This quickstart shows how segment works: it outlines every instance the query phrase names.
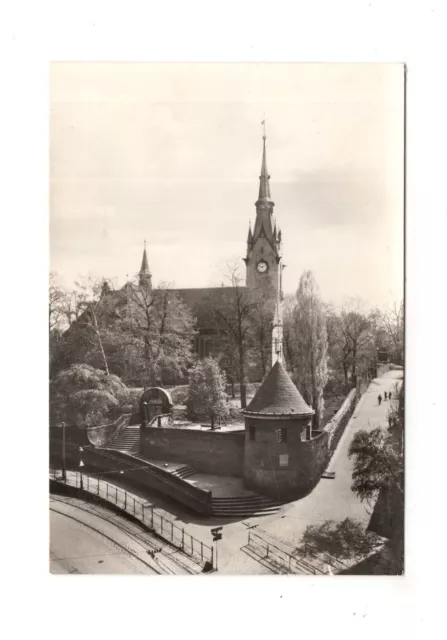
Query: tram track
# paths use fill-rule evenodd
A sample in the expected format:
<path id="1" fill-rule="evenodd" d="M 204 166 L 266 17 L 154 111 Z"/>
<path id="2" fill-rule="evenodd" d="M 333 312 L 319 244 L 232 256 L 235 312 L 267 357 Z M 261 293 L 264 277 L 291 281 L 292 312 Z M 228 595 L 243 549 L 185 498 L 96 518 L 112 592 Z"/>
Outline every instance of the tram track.
<path id="1" fill-rule="evenodd" d="M 174 575 L 179 573 L 178 568 L 188 573 L 192 573 L 190 569 L 177 559 L 167 562 L 159 557 L 155 557 L 156 553 L 164 552 L 156 544 L 145 538 L 112 517 L 107 516 L 96 509 L 86 508 L 77 503 L 72 499 L 61 499 L 51 496 L 52 503 L 65 504 L 76 510 L 84 512 L 112 525 L 131 539 L 133 542 L 141 547 L 144 553 L 152 553 L 153 560 L 157 567 L 145 560 L 126 545 L 119 542 L 101 529 L 74 515 L 68 514 L 65 510 L 56 508 L 50 504 L 50 510 L 71 519 L 103 536 L 108 540 L 117 548 L 144 564 L 155 573 L 160 574 L 169 574 Z"/>

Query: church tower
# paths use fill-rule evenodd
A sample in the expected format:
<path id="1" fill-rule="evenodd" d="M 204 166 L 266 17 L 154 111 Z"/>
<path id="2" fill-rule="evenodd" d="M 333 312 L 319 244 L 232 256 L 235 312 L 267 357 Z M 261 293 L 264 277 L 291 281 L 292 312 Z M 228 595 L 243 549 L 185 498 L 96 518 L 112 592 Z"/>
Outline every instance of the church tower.
<path id="1" fill-rule="evenodd" d="M 256 210 L 256 218 L 253 232 L 250 223 L 247 241 L 247 253 L 244 259 L 246 266 L 246 287 L 257 293 L 265 300 L 271 301 L 273 317 L 272 342 L 272 366 L 277 360 L 282 361 L 282 302 L 283 298 L 282 287 L 282 246 L 281 231 L 277 227 L 273 215 L 274 203 L 271 198 L 270 189 L 270 176 L 267 169 L 265 123 L 264 128 L 262 161 L 258 199 L 255 204 Z"/>
<path id="2" fill-rule="evenodd" d="M 141 266 L 139 273 L 139 286 L 149 288 L 147 289 L 152 289 L 152 275 L 150 272 L 148 262 L 146 247 L 146 241 L 144 241 L 144 249 L 142 261 Z"/>

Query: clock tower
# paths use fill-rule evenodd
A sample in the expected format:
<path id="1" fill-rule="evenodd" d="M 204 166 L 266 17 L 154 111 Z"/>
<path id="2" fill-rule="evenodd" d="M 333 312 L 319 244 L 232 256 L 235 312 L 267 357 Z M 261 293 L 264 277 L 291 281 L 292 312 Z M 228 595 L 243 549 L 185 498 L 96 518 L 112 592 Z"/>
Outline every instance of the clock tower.
<path id="1" fill-rule="evenodd" d="M 255 204 L 256 210 L 256 218 L 253 232 L 250 223 L 247 241 L 247 253 L 244 259 L 246 266 L 246 288 L 258 293 L 263 299 L 271 301 L 273 311 L 272 330 L 272 365 L 278 360 L 282 360 L 282 302 L 283 298 L 282 287 L 282 246 L 281 231 L 276 225 L 273 215 L 274 203 L 271 198 L 266 156 L 266 137 L 264 128 L 263 143 L 263 152 L 258 199 Z"/>

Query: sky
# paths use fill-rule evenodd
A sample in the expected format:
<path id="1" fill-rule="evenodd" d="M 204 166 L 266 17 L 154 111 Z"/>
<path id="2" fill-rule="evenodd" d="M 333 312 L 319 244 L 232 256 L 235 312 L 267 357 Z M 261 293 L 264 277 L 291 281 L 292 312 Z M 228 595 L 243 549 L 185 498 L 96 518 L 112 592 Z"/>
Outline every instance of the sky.
<path id="1" fill-rule="evenodd" d="M 404 66 L 396 64 L 74 63 L 54 63 L 51 68 L 50 101 L 50 267 L 68 287 L 82 275 L 111 278 L 121 285 L 139 271 L 145 239 L 154 284 L 166 282 L 179 288 L 217 286 L 226 281 L 227 263 L 239 262 L 243 276 L 249 220 L 254 224 L 262 153 L 262 120 L 266 120 L 268 170 L 276 220 L 283 233 L 284 292 L 295 293 L 303 270 L 312 269 L 324 300 L 340 306 L 346 298 L 361 298 L 370 306 L 387 306 L 403 298 L 404 134 Z"/>

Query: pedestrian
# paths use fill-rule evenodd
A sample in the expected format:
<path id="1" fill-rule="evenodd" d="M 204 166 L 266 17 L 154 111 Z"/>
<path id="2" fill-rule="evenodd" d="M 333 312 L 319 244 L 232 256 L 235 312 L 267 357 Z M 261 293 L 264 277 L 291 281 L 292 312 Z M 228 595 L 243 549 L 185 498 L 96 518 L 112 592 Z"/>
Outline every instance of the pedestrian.
<path id="1" fill-rule="evenodd" d="M 388 395 L 389 400 L 391 400 L 391 392 L 389 392 Z"/>
<path id="2" fill-rule="evenodd" d="M 379 393 L 378 398 L 378 402 L 379 406 L 381 405 L 382 397 Z"/>
<path id="3" fill-rule="evenodd" d="M 387 393 L 385 390 L 384 395 L 385 402 L 387 399 Z"/>

